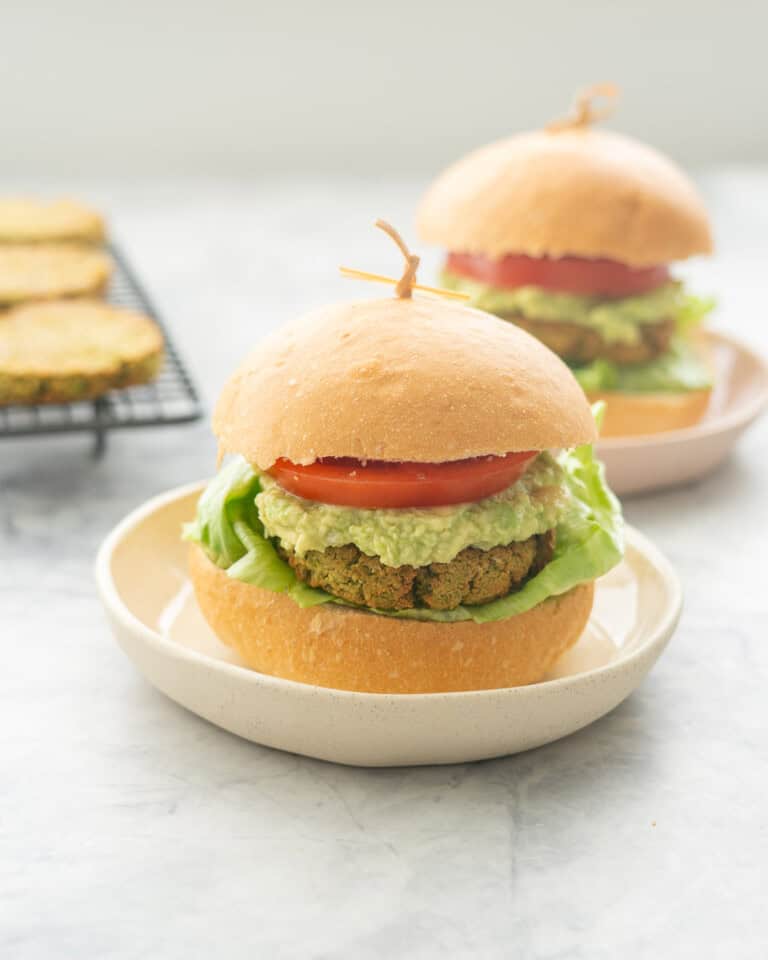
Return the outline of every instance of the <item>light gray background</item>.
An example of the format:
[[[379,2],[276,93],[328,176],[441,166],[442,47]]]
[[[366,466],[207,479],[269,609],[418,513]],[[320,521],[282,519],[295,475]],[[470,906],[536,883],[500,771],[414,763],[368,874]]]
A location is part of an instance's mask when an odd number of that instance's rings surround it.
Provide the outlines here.
[[[670,556],[684,582],[688,607],[669,649],[640,689],[612,714],[571,738],[524,755],[469,766],[383,771],[354,770],[281,754],[238,740],[180,709],[146,685],[110,637],[92,582],[92,556],[109,528],[147,497],[211,473],[216,455],[208,424],[114,435],[104,461],[92,463],[85,437],[0,442],[0,957],[4,960],[364,960],[474,958],[497,960],[763,960],[766,955],[766,679],[768,668],[765,550],[768,417],[751,431],[727,465],[697,486],[628,502],[626,514]],[[580,84],[613,78],[626,88],[617,123],[698,168],[721,166],[701,179],[718,241],[717,256],[681,268],[695,289],[720,299],[715,325],[767,352],[768,175],[731,168],[768,162],[763,53],[768,32],[763,4],[677,3],[344,3],[20,2],[0,3],[0,187],[78,191],[104,209],[176,336],[209,405],[242,353],[267,330],[319,303],[378,292],[337,277],[338,263],[394,272],[399,257],[370,221],[384,215],[409,232],[414,203],[434,169],[475,143],[557,114]],[[439,253],[426,251],[423,276],[433,277]]]
[[[0,171],[70,175],[102,173],[237,174],[300,171],[347,173],[431,172],[470,147],[522,127],[539,125],[563,112],[576,88],[606,78],[620,83],[625,91],[615,125],[652,141],[687,163],[768,161],[765,48],[768,31],[768,5],[757,0],[723,3],[712,0],[553,0],[517,2],[506,0],[390,0],[384,4],[357,0],[256,0],[178,0],[114,3],[101,0],[5,0],[0,6],[0,111],[3,146]]]

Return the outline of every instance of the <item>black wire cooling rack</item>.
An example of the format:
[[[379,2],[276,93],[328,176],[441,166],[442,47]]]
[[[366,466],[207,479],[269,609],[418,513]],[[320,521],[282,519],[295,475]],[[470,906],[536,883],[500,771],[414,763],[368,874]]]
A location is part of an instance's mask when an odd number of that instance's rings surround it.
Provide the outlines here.
[[[98,456],[104,452],[108,430],[168,425],[196,421],[203,415],[197,391],[177,352],[166,327],[160,318],[126,258],[118,248],[111,246],[110,251],[115,267],[108,294],[108,302],[140,311],[152,317],[161,329],[165,340],[165,362],[157,379],[150,384],[113,391],[94,400],[57,404],[0,406],[0,438],[80,432],[91,432],[95,437],[94,452]]]

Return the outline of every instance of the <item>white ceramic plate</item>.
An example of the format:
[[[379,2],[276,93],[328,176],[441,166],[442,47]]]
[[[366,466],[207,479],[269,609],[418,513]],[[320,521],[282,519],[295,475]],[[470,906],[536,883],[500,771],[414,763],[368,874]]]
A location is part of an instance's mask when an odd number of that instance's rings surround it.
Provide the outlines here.
[[[599,442],[597,452],[606,467],[608,481],[616,494],[623,495],[682,485],[704,477],[723,462],[745,429],[755,420],[768,404],[768,368],[761,358],[742,344],[717,333],[708,332],[707,336],[715,366],[715,385],[707,412],[699,423],[689,428],[654,435],[607,439]]]
[[[607,713],[627,697],[650,669],[675,629],[681,609],[681,588],[669,562],[639,533],[629,528],[627,554],[623,563],[598,583],[594,612],[582,639],[557,665],[548,681],[529,686],[488,691],[411,695],[355,693],[307,685],[259,674],[241,665],[236,654],[218,642],[199,612],[186,573],[186,547],[179,539],[181,524],[192,517],[201,486],[193,485],[168,492],[135,510],[107,537],[98,554],[96,574],[101,597],[118,642],[151,683],[175,701],[222,728],[260,744],[339,763],[368,766],[439,764],[477,760],[524,751],[568,735]]]

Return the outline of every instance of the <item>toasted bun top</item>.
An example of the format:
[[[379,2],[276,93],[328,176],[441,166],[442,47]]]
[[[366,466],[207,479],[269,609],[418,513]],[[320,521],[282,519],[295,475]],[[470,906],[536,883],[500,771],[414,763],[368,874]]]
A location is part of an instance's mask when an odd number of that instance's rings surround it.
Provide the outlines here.
[[[395,461],[441,462],[488,454],[567,447],[595,439],[595,429],[588,402],[565,364],[537,340],[508,323],[481,312],[441,300],[392,298],[333,305],[317,310],[273,333],[256,348],[225,386],[214,415],[213,425],[223,452],[238,453],[263,470],[281,457],[304,465],[324,456]]]
[[[433,184],[422,201],[416,222],[422,240],[461,253],[474,253],[496,258],[506,255],[605,257],[638,267],[664,263],[712,251],[711,231],[706,211],[692,183],[678,167],[652,148],[628,137],[588,127],[519,134],[478,149],[448,168]]]

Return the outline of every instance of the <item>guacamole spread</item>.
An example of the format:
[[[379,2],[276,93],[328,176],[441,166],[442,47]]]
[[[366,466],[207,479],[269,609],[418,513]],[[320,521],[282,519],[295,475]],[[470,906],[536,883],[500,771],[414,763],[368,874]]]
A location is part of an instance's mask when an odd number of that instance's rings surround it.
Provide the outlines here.
[[[709,302],[686,294],[680,281],[669,281],[653,291],[644,294],[612,299],[555,292],[532,286],[509,289],[497,288],[445,270],[442,276],[442,285],[448,288],[469,294],[471,306],[504,317],[520,316],[544,322],[564,322],[588,327],[596,331],[606,343],[637,344],[641,338],[638,327],[644,324],[654,324],[665,319],[674,319],[679,330],[685,330],[700,322],[713,305]]]
[[[298,556],[352,543],[368,556],[377,556],[385,566],[425,566],[433,562],[448,563],[469,545],[484,550],[522,540],[554,528],[563,517],[570,503],[562,469],[550,455],[541,454],[518,481],[502,492],[477,502],[438,507],[397,509],[370,509],[331,505],[302,499],[287,492],[268,476],[261,477],[261,491],[255,499],[259,517],[268,536],[277,538]]]

